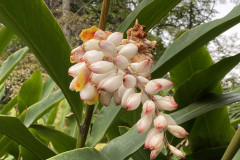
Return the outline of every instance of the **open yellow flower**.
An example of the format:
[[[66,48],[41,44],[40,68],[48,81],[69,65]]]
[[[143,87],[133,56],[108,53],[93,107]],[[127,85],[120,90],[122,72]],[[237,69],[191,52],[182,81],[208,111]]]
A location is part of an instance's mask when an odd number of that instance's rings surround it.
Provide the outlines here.
[[[93,38],[96,31],[100,29],[95,26],[93,26],[90,28],[82,30],[82,32],[80,34],[80,38],[81,38],[83,42],[85,42]]]

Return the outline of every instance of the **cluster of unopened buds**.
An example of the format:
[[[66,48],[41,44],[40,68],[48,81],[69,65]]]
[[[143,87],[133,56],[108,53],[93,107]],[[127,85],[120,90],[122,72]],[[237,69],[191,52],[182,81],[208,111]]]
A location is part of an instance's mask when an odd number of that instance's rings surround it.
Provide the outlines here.
[[[94,104],[100,100],[104,106],[108,106],[113,98],[116,105],[120,105],[129,111],[137,109],[141,102],[143,105],[141,118],[137,123],[137,129],[139,133],[146,132],[154,122],[154,127],[149,131],[145,141],[145,148],[151,149],[151,159],[155,159],[162,150],[165,143],[168,146],[172,153],[179,157],[184,158],[183,152],[169,144],[166,138],[166,130],[178,138],[185,138],[188,134],[182,127],[178,126],[174,120],[168,115],[163,113],[163,111],[171,111],[177,108],[177,104],[172,97],[168,96],[163,97],[157,94],[159,91],[168,89],[172,87],[173,83],[166,79],[156,79],[150,80],[151,76],[150,69],[153,63],[151,51],[156,47],[156,41],[150,41],[146,39],[145,26],[141,25],[140,26],[136,20],[135,26],[127,31],[127,39],[123,39],[123,33],[117,32],[112,33],[108,31],[103,31],[94,26],[81,32],[80,36],[84,43],[80,46],[72,50],[70,59],[72,63],[77,63],[69,68],[68,74],[74,77],[70,85],[70,89],[74,91],[80,92],[80,98],[88,104],[90,105]]]

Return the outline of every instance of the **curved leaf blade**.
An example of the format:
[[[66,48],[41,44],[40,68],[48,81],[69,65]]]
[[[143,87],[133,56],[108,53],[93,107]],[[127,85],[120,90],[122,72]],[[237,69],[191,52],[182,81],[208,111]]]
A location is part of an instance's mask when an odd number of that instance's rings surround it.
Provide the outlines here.
[[[3,53],[7,47],[11,40],[14,34],[6,27],[4,26],[0,28],[0,55],[3,54]]]
[[[3,82],[8,76],[11,72],[16,66],[25,55],[27,53],[28,49],[27,47],[24,48],[17,51],[6,59],[3,63],[0,68],[0,84],[3,83]]]
[[[183,60],[184,58],[192,53],[217,36],[233,26],[240,22],[240,5],[238,5],[227,15],[224,17],[220,19],[215,20],[211,22],[206,23],[194,28],[187,32],[186,32],[179,37],[164,53],[162,57],[158,60],[151,70],[152,72],[152,77],[161,77]]]
[[[33,52],[47,72],[61,89],[63,93],[68,101],[79,123],[81,119],[82,106],[81,108],[80,104],[80,100],[79,95],[75,92],[70,91],[68,87],[72,79],[71,77],[67,75],[68,69],[71,65],[69,59],[71,49],[63,33],[58,24],[49,10],[42,0],[23,0],[19,1],[11,0],[0,0],[0,18],[3,24],[13,31],[14,33],[26,43]]]
[[[166,14],[180,2],[182,1],[180,0],[167,0],[169,1],[163,0],[144,0],[135,8],[123,22],[119,27],[118,30],[120,32],[125,32],[126,30],[134,25],[136,19],[138,19],[140,24],[146,26],[146,31],[150,30],[153,26],[159,22]]]
[[[105,155],[93,148],[83,148],[81,149],[77,149],[70,151],[62,153],[54,157],[49,158],[48,160],[67,160],[71,159],[72,160],[79,160],[80,156],[82,160],[111,160],[105,156]]]
[[[18,118],[1,115],[0,116],[0,122],[1,120],[0,127],[0,132],[12,139],[23,146],[38,157],[38,158],[43,160],[55,155],[55,153],[46,146],[43,144],[33,136]]]

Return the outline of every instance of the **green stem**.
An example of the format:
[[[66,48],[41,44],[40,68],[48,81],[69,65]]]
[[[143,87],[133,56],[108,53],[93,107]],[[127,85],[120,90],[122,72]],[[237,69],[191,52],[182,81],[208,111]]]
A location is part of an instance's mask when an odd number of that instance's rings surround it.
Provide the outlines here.
[[[83,123],[79,128],[77,143],[76,148],[81,148],[85,146],[85,144],[88,133],[91,122],[92,117],[94,109],[94,105],[87,105],[86,107],[86,111],[85,118]]]
[[[110,4],[110,0],[103,0],[102,8],[100,20],[99,27],[101,30],[105,30],[107,18],[109,8]]]
[[[240,146],[240,127],[239,127],[231,141],[221,160],[231,160],[237,152],[239,150]]]
[[[93,114],[94,109],[94,105],[87,105],[86,108],[85,118],[83,123],[82,125],[78,125],[78,137],[77,141],[76,148],[81,148],[85,146],[85,144],[87,137]],[[101,15],[100,20],[99,27],[101,30],[105,30],[107,18],[110,2],[110,0],[103,0]]]

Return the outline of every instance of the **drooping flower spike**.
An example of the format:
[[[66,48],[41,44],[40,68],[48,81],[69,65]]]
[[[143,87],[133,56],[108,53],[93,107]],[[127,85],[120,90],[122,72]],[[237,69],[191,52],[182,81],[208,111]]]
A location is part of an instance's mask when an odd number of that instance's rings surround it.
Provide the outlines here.
[[[188,134],[182,127],[178,126],[174,120],[168,115],[163,113],[164,110],[171,111],[177,108],[177,104],[171,96],[167,96],[163,97],[157,94],[159,91],[168,89],[172,87],[173,83],[169,80],[160,78],[150,80],[151,76],[150,69],[153,63],[151,51],[156,47],[156,41],[151,41],[146,39],[147,34],[144,32],[145,26],[141,25],[140,26],[136,20],[135,26],[127,31],[127,39],[123,39],[123,33],[117,32],[112,33],[108,31],[103,31],[94,26],[81,32],[80,36],[84,43],[80,46],[72,50],[70,58],[71,63],[77,63],[69,68],[68,74],[74,78],[70,84],[69,89],[73,91],[80,92],[80,98],[88,104],[94,104],[100,101],[104,106],[108,106],[113,98],[114,102],[117,106],[120,105],[127,110],[131,111],[137,109],[142,102],[142,115],[136,126],[139,133],[147,132],[153,123],[154,127],[149,131],[145,141],[145,148],[149,148],[151,151],[150,159],[155,159],[163,149],[164,145],[170,149],[173,154],[181,158],[184,157],[183,153],[178,149],[169,144],[166,138],[166,129],[177,138],[185,138]]]

